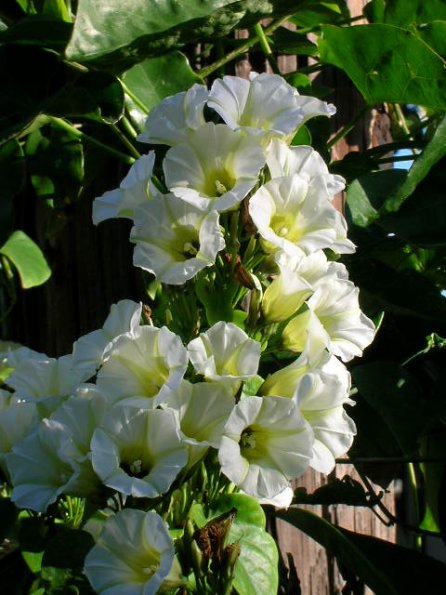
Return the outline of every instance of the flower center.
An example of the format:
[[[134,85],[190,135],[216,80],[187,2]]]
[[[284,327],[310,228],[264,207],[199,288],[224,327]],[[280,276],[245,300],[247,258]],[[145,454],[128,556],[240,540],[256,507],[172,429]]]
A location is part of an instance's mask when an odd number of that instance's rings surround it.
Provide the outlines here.
[[[254,433],[251,428],[248,427],[243,431],[241,436],[240,443],[241,449],[245,450],[246,449],[255,449],[256,447],[256,441]]]
[[[143,464],[142,459],[136,459],[130,462],[122,461],[121,466],[122,469],[127,475],[135,477],[140,479],[146,476],[148,472],[147,466]]]

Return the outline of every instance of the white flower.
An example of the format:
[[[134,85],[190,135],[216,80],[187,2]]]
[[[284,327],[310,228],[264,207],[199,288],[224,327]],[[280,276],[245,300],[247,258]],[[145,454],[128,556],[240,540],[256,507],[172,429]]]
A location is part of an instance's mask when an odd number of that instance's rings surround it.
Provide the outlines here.
[[[75,391],[91,375],[88,371],[76,368],[73,363],[72,355],[67,355],[59,358],[33,359],[22,360],[18,363],[15,369],[7,379],[7,384],[16,391],[16,396],[21,399],[35,402],[39,409],[41,415],[50,415],[61,402]]]
[[[131,241],[136,243],[133,260],[134,264],[154,274],[161,283],[179,285],[194,277],[200,270],[214,264],[217,253],[224,248],[225,244],[219,224],[219,214],[215,211],[207,213],[173,195],[159,195],[150,202],[135,211],[135,224],[131,233]]]
[[[332,245],[336,238],[336,234],[334,226],[336,221],[336,211],[322,192],[315,191],[305,178],[299,174],[290,176],[275,178],[259,188],[249,201],[249,213],[263,240],[264,249],[271,253],[280,249],[292,255],[303,251],[307,254]]]
[[[238,403],[231,414],[225,427],[219,450],[219,460],[223,473],[244,492],[257,498],[273,498],[287,488],[290,480],[301,476],[308,466],[312,455],[313,434],[310,427],[303,417],[294,401],[281,397],[247,397]]]
[[[344,361],[350,361],[353,357],[362,355],[363,349],[369,345],[373,339],[375,330],[373,322],[361,311],[358,300],[359,290],[354,284],[347,280],[331,278],[324,285],[322,282],[307,302],[307,309],[300,313],[288,323],[282,335],[283,342],[286,347],[294,351],[303,351],[308,342],[314,341],[323,343],[327,349]]]
[[[159,104],[151,110],[145,124],[145,130],[136,138],[141,142],[156,144],[174,145],[187,139],[189,133],[205,123],[203,112],[204,106],[208,97],[208,91],[206,87],[195,83],[187,92],[182,92],[164,99]]]
[[[224,384],[210,383],[200,383],[192,384],[184,380],[175,390],[166,386],[160,392],[156,400],[157,405],[171,408],[177,412],[180,428],[184,442],[188,445],[189,456],[188,467],[192,465],[203,456],[210,446],[218,449],[224,426],[235,404],[233,393]]]
[[[7,469],[5,462],[5,455],[12,450],[13,447],[36,428],[39,422],[39,418],[35,404],[30,402],[22,402],[8,392],[0,389],[0,468],[6,473]]]
[[[335,112],[335,107],[312,97],[300,96],[295,88],[291,86],[279,75],[271,74],[261,74],[249,81],[235,76],[226,76],[214,82],[209,95],[208,106],[214,109],[222,118],[228,126],[234,129],[241,128],[249,128],[273,133],[277,135],[292,138],[297,128],[310,118],[319,115],[332,116]]]
[[[56,501],[57,497],[63,493],[78,496],[87,496],[96,488],[97,480],[92,471],[90,465],[82,465],[83,455],[76,446],[69,431],[65,425],[54,420],[43,419],[35,431],[14,446],[12,451],[5,456],[7,466],[13,487],[11,498],[18,508],[28,508],[40,512],[45,512],[48,506]]]
[[[181,380],[188,364],[187,352],[179,337],[165,327],[159,328],[148,326],[137,327],[132,333],[126,333],[118,337],[113,341],[104,364],[98,372],[97,383],[99,389],[103,391],[107,398],[112,402],[131,397],[143,397],[151,400],[165,383],[175,387]]]
[[[155,498],[167,491],[187,461],[187,451],[181,440],[177,419],[173,410],[147,409],[120,403],[114,407],[103,420],[101,427],[95,430],[91,443],[93,469],[104,484],[124,494],[136,497]]]
[[[188,348],[190,360],[198,373],[203,375],[207,380],[218,381],[234,387],[239,385],[241,380],[249,379],[257,374],[260,357],[261,346],[259,342],[249,338],[245,332],[234,324],[220,321],[189,343]]]
[[[169,576],[174,560],[174,545],[166,524],[158,514],[153,511],[146,512],[133,509],[124,509],[105,521],[103,530],[96,544],[88,554],[85,560],[85,573],[95,591],[101,595],[153,595],[158,592],[165,578]]]
[[[130,300],[121,300],[117,304],[113,304],[110,309],[110,312],[102,328],[81,337],[73,344],[73,363],[76,368],[90,371],[90,376],[94,374],[102,362],[108,346],[117,336],[127,332],[131,332],[139,326],[141,316],[142,304],[134,302]]]
[[[345,188],[345,179],[338,175],[330,174],[326,164],[318,152],[311,147],[303,145],[295,146],[289,146],[282,140],[275,138],[269,143],[266,152],[266,162],[272,178],[288,176],[298,173],[307,179],[308,183],[314,185],[325,193],[329,200]]]
[[[211,210],[226,211],[238,205],[258,181],[258,175],[265,162],[263,150],[255,138],[240,131],[234,131],[225,125],[209,122],[189,134],[188,140],[174,146],[167,152],[163,165],[167,187],[177,196],[205,211]]]
[[[93,223],[96,225],[107,219],[120,217],[132,219],[134,211],[137,206],[150,200],[153,189],[150,181],[152,176],[155,157],[155,153],[152,150],[148,155],[144,155],[137,159],[117,189],[105,192],[102,196],[96,198],[93,203]]]
[[[329,473],[333,470],[335,463],[335,458],[347,452],[351,445],[356,431],[354,422],[347,414],[344,409],[344,404],[353,404],[349,397],[351,382],[349,373],[344,365],[335,357],[323,351],[315,358],[311,358],[305,352],[294,362],[269,376],[265,381],[260,390],[262,395],[279,395],[294,399],[304,417],[311,426],[314,433],[313,454],[310,466],[323,473]]]

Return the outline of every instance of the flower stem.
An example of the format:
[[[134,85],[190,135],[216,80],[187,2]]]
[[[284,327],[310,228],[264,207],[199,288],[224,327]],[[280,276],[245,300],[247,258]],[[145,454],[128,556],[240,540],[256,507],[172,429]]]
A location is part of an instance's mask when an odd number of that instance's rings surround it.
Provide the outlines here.
[[[65,120],[59,117],[49,116],[50,122],[58,127],[68,131],[78,138],[97,147],[110,154],[116,157],[125,163],[129,164],[133,164],[136,159],[113,148],[84,133]]]
[[[257,37],[260,46],[274,73],[281,75],[280,70],[277,63],[275,59],[267,38],[261,23],[257,23],[253,28],[254,32]]]

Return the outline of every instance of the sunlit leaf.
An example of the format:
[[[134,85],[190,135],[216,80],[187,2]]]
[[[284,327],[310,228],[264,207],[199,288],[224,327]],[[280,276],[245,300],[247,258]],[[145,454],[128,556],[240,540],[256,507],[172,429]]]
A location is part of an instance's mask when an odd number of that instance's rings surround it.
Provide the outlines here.
[[[41,250],[33,240],[22,231],[15,231],[9,238],[5,244],[0,247],[0,253],[8,258],[17,270],[20,278],[21,286],[26,289],[43,284],[51,276],[51,271]]]

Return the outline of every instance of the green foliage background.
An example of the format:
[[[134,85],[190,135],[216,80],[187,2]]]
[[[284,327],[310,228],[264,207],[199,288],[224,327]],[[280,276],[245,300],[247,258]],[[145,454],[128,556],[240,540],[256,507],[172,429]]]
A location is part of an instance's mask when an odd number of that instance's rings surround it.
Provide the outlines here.
[[[389,522],[398,522],[418,537],[418,548],[411,550],[339,528],[297,506],[278,515],[319,542],[341,562],[350,586],[357,577],[379,594],[440,593],[446,577],[446,565],[423,554],[423,541],[428,535],[444,541],[446,537],[446,360],[446,118],[446,4],[439,0],[371,0],[364,9],[369,24],[355,24],[343,0],[324,1],[316,0],[189,0],[185,2],[134,0],[7,0],[0,9],[0,219],[1,302],[4,339],[16,339],[8,317],[19,293],[44,283],[51,273],[44,247],[48,239],[64,233],[73,206],[91,199],[91,191],[105,158],[128,167],[144,148],[134,141],[148,111],[163,98],[233,70],[234,61],[250,50],[261,52],[277,72],[276,54],[298,55],[302,68],[285,76],[302,93],[327,98],[330,91],[308,76],[331,67],[344,72],[363,98],[364,108],[335,138],[342,138],[368,110],[385,105],[392,118],[393,143],[345,156],[344,160],[330,163],[330,169],[348,179],[346,213],[357,252],[344,259],[353,281],[360,286],[363,309],[381,325],[375,342],[351,370],[357,391],[352,414],[359,430],[351,454],[364,481],[360,484],[348,479],[333,481],[313,494],[295,492],[295,503],[344,503],[377,508]],[[7,555],[0,558],[0,581],[10,593],[22,593],[42,569],[42,560],[51,560],[41,578],[32,582],[32,593],[88,592],[88,587],[73,579],[80,557],[62,563],[50,542],[35,541],[36,524],[22,518],[17,538],[25,553]],[[408,477],[414,509],[410,527],[385,510],[367,478],[386,486],[395,477]],[[45,213],[45,236],[38,241],[17,227],[17,205],[26,192],[26,204],[36,200]],[[328,157],[328,130],[318,121],[301,134]],[[0,500],[0,540],[17,526],[16,511],[6,499]],[[408,149],[414,162],[410,170],[384,169],[399,149]],[[235,40],[233,30],[248,27],[249,39]],[[280,592],[287,593],[292,580],[282,576]],[[297,25],[294,32],[281,26],[286,20]],[[102,191],[114,186],[106,177],[101,182]],[[192,49],[198,44],[203,54],[197,58]],[[259,22],[266,17],[272,20],[265,29]],[[79,535],[80,550],[88,545]]]

